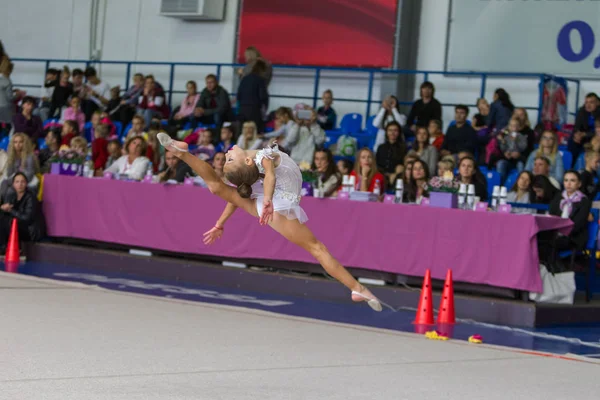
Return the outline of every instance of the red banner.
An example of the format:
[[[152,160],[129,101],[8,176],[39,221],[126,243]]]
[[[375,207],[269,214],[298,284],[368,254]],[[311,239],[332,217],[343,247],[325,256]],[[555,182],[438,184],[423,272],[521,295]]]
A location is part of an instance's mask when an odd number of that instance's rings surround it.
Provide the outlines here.
[[[392,63],[397,5],[397,0],[244,0],[239,32],[240,36],[238,62],[244,62],[244,49],[250,46],[256,47],[265,58],[276,64],[334,66],[391,67]]]

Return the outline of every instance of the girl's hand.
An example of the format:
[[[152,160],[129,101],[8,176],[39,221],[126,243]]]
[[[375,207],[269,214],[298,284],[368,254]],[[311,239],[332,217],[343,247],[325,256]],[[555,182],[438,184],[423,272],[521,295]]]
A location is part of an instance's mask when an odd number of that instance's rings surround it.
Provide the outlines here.
[[[214,243],[217,239],[220,239],[223,233],[223,229],[222,228],[220,229],[215,226],[210,230],[204,233],[203,237],[204,235],[203,241],[205,245],[210,245]]]
[[[361,174],[363,178],[364,178],[368,177],[370,170],[370,166],[362,166],[361,170]]]
[[[262,214],[259,221],[261,225],[266,225],[273,221],[273,204],[271,200],[265,198],[263,201],[263,209]]]

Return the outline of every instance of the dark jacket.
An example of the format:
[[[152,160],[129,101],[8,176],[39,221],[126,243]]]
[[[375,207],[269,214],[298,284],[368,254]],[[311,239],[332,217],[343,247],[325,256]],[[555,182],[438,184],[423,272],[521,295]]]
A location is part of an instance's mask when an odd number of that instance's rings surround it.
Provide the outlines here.
[[[180,183],[183,183],[187,175],[192,175],[193,173],[191,167],[190,167],[184,162],[179,161],[181,162],[178,162],[175,168],[175,175],[174,179],[169,177],[169,172],[165,175],[165,179],[161,180],[163,182],[169,180],[169,179],[173,179]],[[163,171],[168,171],[169,167],[168,167]]]
[[[31,241],[35,241],[39,240],[43,237],[45,230],[45,222],[42,214],[40,205],[34,193],[28,189],[20,201],[17,201],[17,196],[15,191],[10,189],[5,196],[1,203],[4,204],[8,203],[13,205],[13,209],[9,213],[1,212],[10,215],[18,220],[20,224],[25,224]]]
[[[406,147],[404,143],[398,143],[398,145],[393,145],[386,140],[386,142],[380,145],[377,150],[376,157],[376,163],[378,167],[382,172],[387,173],[394,173],[397,166],[398,165],[403,163],[406,153]]]
[[[514,110],[504,106],[498,99],[491,104],[489,115],[488,113],[487,125],[490,129],[494,128],[498,130],[505,128],[508,124],[511,118],[512,114]]]
[[[237,98],[241,107],[247,106],[259,108],[268,107],[269,97],[265,80],[257,74],[249,74],[242,79],[238,89]]]
[[[204,109],[204,115],[207,116],[218,114],[222,116],[224,120],[229,119],[231,112],[231,104],[229,94],[220,84],[212,94],[208,89],[204,88],[196,105],[196,107],[200,107]]]
[[[575,132],[580,131],[588,133],[593,133],[595,128],[593,123],[590,123],[590,117],[592,117],[596,120],[600,120],[600,106],[592,113],[587,112],[583,106],[577,112],[575,124],[574,129]]]
[[[589,198],[583,197],[581,201],[573,204],[573,208],[569,217],[574,224],[573,228],[569,236],[571,243],[578,249],[582,249],[584,248],[588,238],[588,218],[591,208],[591,202]],[[549,210],[551,215],[560,216],[562,213],[560,207],[560,203],[562,199],[562,194],[560,191],[554,198],[550,204],[550,208]]]
[[[409,114],[407,121],[407,125],[410,126],[414,124],[419,127],[427,127],[431,120],[441,120],[442,114],[442,108],[440,103],[437,99],[433,98],[426,104],[424,103],[422,99],[417,100],[413,105]]]
[[[22,113],[14,114],[13,120],[14,128],[15,132],[25,133],[30,137],[34,146],[37,146],[37,141],[43,134],[43,123],[39,116],[32,115],[30,119],[27,119]]]
[[[477,133],[471,125],[465,123],[462,127],[458,128],[455,124],[449,127],[443,141],[442,150],[447,150],[452,154],[456,154],[462,151],[468,151],[474,154],[478,144],[478,140]]]

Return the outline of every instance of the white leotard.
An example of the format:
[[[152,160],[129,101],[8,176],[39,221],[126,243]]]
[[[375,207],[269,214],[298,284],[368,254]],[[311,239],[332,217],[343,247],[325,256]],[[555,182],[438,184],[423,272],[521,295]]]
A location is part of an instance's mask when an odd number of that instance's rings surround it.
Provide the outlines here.
[[[261,162],[266,158],[273,160],[278,155],[280,160],[279,164],[275,168],[275,188],[273,196],[273,201],[274,211],[279,213],[290,219],[298,219],[300,223],[305,223],[308,219],[307,215],[299,205],[301,197],[302,183],[302,174],[297,164],[285,153],[280,151],[276,145],[274,148],[265,148],[257,152],[254,161],[261,174],[265,172]],[[252,187],[252,198],[256,199],[257,210],[260,217],[262,213],[264,194],[263,180],[261,177]]]

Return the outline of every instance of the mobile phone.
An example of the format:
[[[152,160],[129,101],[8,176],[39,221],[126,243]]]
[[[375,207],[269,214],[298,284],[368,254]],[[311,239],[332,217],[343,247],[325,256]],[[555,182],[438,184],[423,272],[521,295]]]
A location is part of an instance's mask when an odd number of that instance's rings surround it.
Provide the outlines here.
[[[298,119],[303,120],[311,120],[312,118],[312,111],[310,110],[298,110],[297,115]]]

